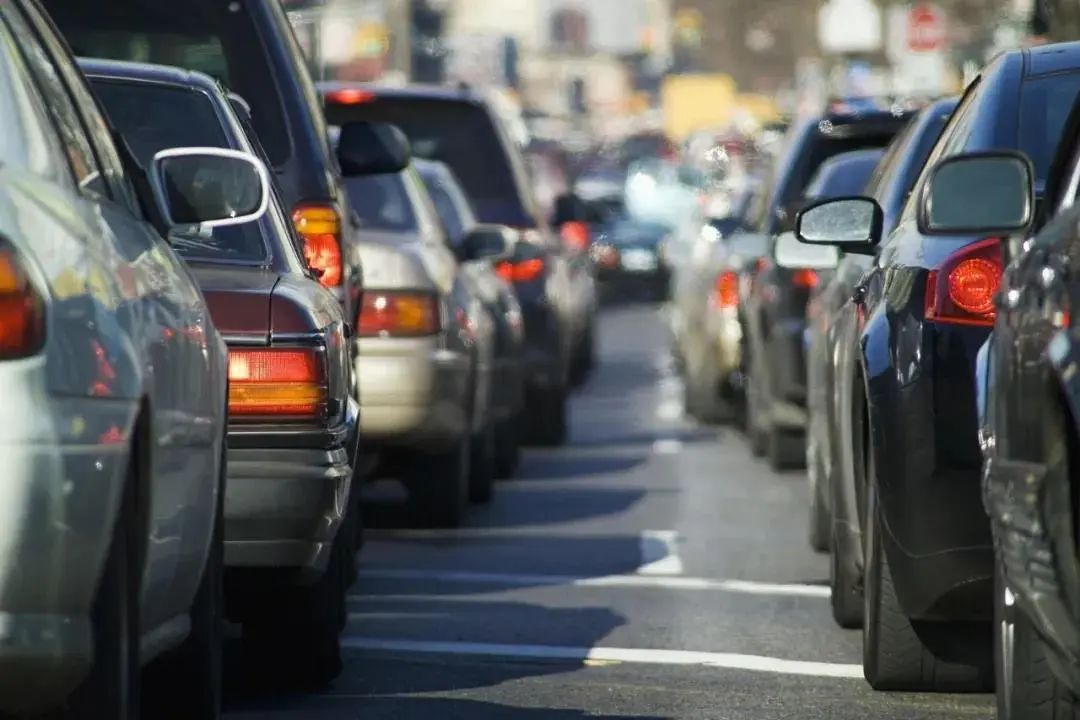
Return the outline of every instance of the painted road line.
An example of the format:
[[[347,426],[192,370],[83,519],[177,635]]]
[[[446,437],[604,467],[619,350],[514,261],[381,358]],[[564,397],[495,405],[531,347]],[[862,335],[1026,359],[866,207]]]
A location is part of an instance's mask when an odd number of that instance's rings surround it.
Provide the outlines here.
[[[662,665],[688,665],[806,676],[863,679],[862,665],[792,660],[745,654],[675,650],[529,645],[518,645],[483,643],[422,641],[353,637],[341,638],[341,646],[356,649],[409,653],[475,656],[580,662],[605,662]]]
[[[681,575],[683,571],[683,564],[677,553],[678,534],[672,530],[646,530],[641,535],[639,542],[641,558],[641,565],[636,572],[642,575]]]
[[[678,420],[682,417],[684,408],[682,402],[677,399],[668,399],[660,402],[657,408],[656,415],[657,419],[666,422],[673,422]]]
[[[667,455],[679,454],[683,450],[683,445],[682,441],[675,439],[659,439],[654,442],[652,450],[654,454]]]
[[[639,575],[576,576],[535,574],[516,574],[389,568],[360,568],[360,577],[375,580],[398,580],[474,584],[511,587],[559,586],[590,587],[625,587],[726,592],[740,594],[818,598],[830,598],[830,589],[826,586],[803,584],[768,583],[738,580],[722,580],[705,578]],[[358,600],[368,598],[362,595],[352,595],[349,599]]]

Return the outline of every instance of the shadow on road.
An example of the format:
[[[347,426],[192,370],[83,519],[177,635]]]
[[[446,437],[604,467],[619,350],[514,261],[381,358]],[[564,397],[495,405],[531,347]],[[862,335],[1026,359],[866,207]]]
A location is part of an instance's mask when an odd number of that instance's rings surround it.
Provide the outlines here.
[[[567,456],[563,454],[543,454],[530,456],[527,462],[523,464],[515,479],[522,480],[538,479],[557,480],[573,480],[588,476],[626,473],[647,462],[649,456],[639,455],[607,455]]]

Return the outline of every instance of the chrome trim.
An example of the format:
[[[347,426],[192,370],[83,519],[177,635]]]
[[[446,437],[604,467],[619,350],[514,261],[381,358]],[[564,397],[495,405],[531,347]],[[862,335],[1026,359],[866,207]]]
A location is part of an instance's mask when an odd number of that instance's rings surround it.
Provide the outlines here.
[[[287,344],[309,346],[314,345],[325,346],[326,342],[326,331],[320,330],[303,333],[275,333],[271,331],[269,340],[272,345]]]
[[[269,334],[258,335],[248,334],[222,334],[221,336],[225,343],[230,346],[268,346],[270,342],[270,338]]]

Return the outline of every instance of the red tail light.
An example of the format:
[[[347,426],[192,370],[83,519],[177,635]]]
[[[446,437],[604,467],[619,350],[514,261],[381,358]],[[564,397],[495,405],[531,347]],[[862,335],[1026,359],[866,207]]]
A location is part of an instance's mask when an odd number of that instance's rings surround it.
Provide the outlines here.
[[[953,324],[983,326],[992,326],[995,318],[994,297],[999,287],[1002,270],[1000,239],[988,238],[965,247],[947,259],[941,268],[930,271],[927,282],[925,298],[925,318],[930,321]]]
[[[537,279],[542,276],[545,266],[543,258],[533,258],[514,262],[510,261],[499,262],[496,266],[496,271],[501,278],[512,283],[526,283]]]
[[[320,352],[315,348],[289,349],[229,350],[229,398],[228,407],[230,416],[255,417],[270,417],[276,420],[287,419],[308,419],[322,416],[327,406],[327,390],[324,361]]]
[[[814,269],[797,269],[793,272],[791,280],[793,285],[798,288],[807,289],[812,289],[818,286],[820,282],[820,276]]]
[[[720,273],[717,277],[715,282],[711,300],[713,307],[723,309],[738,308],[739,300],[739,279],[737,273],[729,270]]]
[[[12,359],[25,357],[35,354],[43,347],[45,340],[45,311],[43,299],[32,283],[15,250],[9,246],[0,245],[0,359]]]
[[[338,210],[332,206],[321,204],[301,204],[296,207],[293,213],[294,226],[303,241],[305,258],[309,266],[318,273],[320,283],[326,287],[333,288],[341,286],[343,276],[341,242],[341,221]]]
[[[330,91],[325,94],[325,102],[330,103],[344,105],[355,105],[373,102],[377,97],[375,93],[371,91],[355,88],[343,88]]]
[[[359,335],[366,337],[384,336],[395,337],[415,337],[436,334],[441,326],[438,302],[436,296],[425,293],[389,291],[373,291],[369,290],[364,293],[357,325]]]

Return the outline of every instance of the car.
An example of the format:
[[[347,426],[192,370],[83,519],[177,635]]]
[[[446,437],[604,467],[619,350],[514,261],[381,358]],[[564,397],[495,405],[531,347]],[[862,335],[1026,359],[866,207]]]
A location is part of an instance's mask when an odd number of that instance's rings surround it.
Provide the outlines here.
[[[967,89],[929,157],[891,235],[880,238],[881,209],[873,198],[837,200],[803,210],[796,227],[801,239],[838,245],[847,252],[876,253],[876,261],[852,298],[859,320],[853,374],[835,379],[841,390],[839,426],[850,431],[864,551],[863,594],[864,675],[874,689],[938,691],[989,689],[993,685],[992,640],[994,557],[989,521],[980,509],[982,453],[978,441],[974,374],[978,352],[991,331],[1002,264],[1000,239],[976,228],[960,233],[947,220],[964,201],[995,206],[1010,188],[975,196],[962,187],[947,188],[949,158],[964,153],[1018,149],[1032,157],[1036,187],[1040,196],[1066,118],[1080,87],[1080,44],[1065,44],[1006,52],[989,64]],[[845,217],[842,226],[827,226]]]
[[[670,229],[664,224],[638,220],[624,214],[609,218],[597,226],[591,233],[589,245],[589,254],[595,266],[594,272],[602,294],[621,295],[642,295],[654,301],[666,300],[668,296],[670,272],[664,260],[664,245],[670,237]]]
[[[449,243],[462,263],[462,271],[472,276],[472,283],[494,325],[495,337],[495,351],[492,370],[491,412],[495,428],[495,471],[497,477],[505,479],[514,475],[520,461],[520,441],[524,396],[524,376],[523,357],[524,333],[521,309],[511,284],[498,275],[491,257],[470,260],[466,257],[469,244],[476,245],[476,233],[496,231],[496,227],[481,225],[477,220],[466,195],[450,168],[441,162],[417,159],[413,161],[437,212]]]
[[[355,528],[360,519],[351,480],[359,442],[357,404],[350,393],[352,384],[344,314],[333,292],[322,286],[303,260],[302,247],[279,196],[271,191],[265,215],[256,223],[215,229],[211,234],[176,235],[172,246],[187,263],[207,300],[213,322],[223,332],[229,355],[228,468],[224,509],[226,593],[230,619],[243,625],[245,639],[262,665],[300,682],[318,685],[335,677],[341,669],[339,638],[347,588],[354,579]],[[161,150],[181,144],[262,156],[249,119],[237,113],[237,104],[215,80],[201,73],[171,67],[85,59],[80,64],[111,124],[132,150],[136,162],[147,171]],[[279,620],[289,618],[284,630]]]
[[[811,290],[821,282],[829,267],[784,267],[776,263],[773,251],[753,269],[741,300],[747,351],[746,420],[751,448],[756,455],[767,455],[774,468],[801,467],[805,462],[806,404],[806,364],[804,338],[806,304]],[[831,157],[853,151],[884,148],[911,117],[909,113],[884,109],[861,112],[832,112],[806,120],[791,132],[785,153],[774,164],[768,200],[758,209],[757,232],[768,239],[773,250],[782,235],[788,244],[798,244],[789,234],[796,210],[807,201],[807,193],[816,176],[824,169],[825,177],[832,176],[826,161]],[[869,177],[864,157],[862,179]]]
[[[1032,162],[1023,152],[956,156],[953,172],[964,172],[974,190],[990,194],[995,183],[1006,182],[1011,191],[998,205],[971,207],[964,220],[987,224],[1003,239],[1002,253],[1007,265],[1002,277],[995,321],[981,371],[983,421],[979,435],[983,454],[983,496],[995,542],[994,653],[998,717],[1004,720],[1075,716],[1080,709],[1080,679],[1075,660],[1078,656],[1075,579],[1080,573],[1076,545],[1077,391],[1071,368],[1076,358],[1075,258],[1078,236],[1077,174],[1080,168],[1080,110],[1075,103],[1042,193],[1041,212],[1031,218],[1033,189],[1025,178]]]
[[[379,173],[374,165],[364,176],[347,177],[346,187],[361,230],[359,249],[367,269],[365,291],[357,323],[360,338],[356,372],[361,386],[361,430],[367,444],[380,456],[376,474],[400,477],[408,489],[413,506],[422,521],[439,526],[456,526],[463,521],[468,500],[487,503],[494,491],[495,433],[492,378],[496,343],[494,321],[486,311],[478,278],[458,263],[499,259],[510,251],[511,233],[502,227],[479,226],[469,231],[456,256],[417,170],[412,165]],[[396,128],[395,133],[407,156],[407,142]]]
[[[594,361],[595,290],[586,255],[568,253],[536,206],[520,150],[504,127],[489,99],[474,90],[414,85],[402,88],[342,83],[321,84],[327,117],[332,124],[361,120],[375,120],[393,123],[407,135],[417,156],[447,163],[463,186],[480,222],[512,226],[519,233],[512,257],[500,269],[513,284],[524,316],[526,341],[527,413],[526,439],[542,445],[561,445],[567,438],[567,399],[575,380],[584,379]],[[558,208],[572,203],[556,201],[556,223],[578,219],[560,214]]]
[[[253,222],[261,216],[270,184],[253,155],[170,146],[152,158],[146,184],[125,143],[116,139],[65,44],[38,2],[18,0],[0,5],[0,76],[7,99],[0,109],[6,133],[0,147],[0,353],[6,418],[0,429],[6,463],[0,543],[0,615],[0,712],[6,717],[109,718],[134,719],[140,706],[152,717],[212,720],[220,717],[222,697],[222,601],[226,456],[227,351],[193,276],[165,238]],[[200,181],[209,173],[223,180],[210,187]]]
[[[242,96],[251,107],[251,121],[272,168],[282,202],[303,243],[304,258],[318,273],[320,282],[336,294],[350,323],[357,315],[364,278],[340,165],[330,144],[325,119],[303,55],[279,0],[240,0],[223,3],[218,0],[190,0],[181,11],[173,5],[136,0],[47,0],[43,3],[77,55],[127,61],[158,62],[204,72]],[[350,352],[355,354],[355,333],[350,342]]]
[[[808,409],[807,464],[810,485],[809,538],[813,549],[830,554],[831,610],[840,627],[857,628],[862,624],[863,602],[861,591],[862,545],[856,488],[854,469],[848,461],[853,455],[843,449],[851,437],[837,421],[841,416],[838,405],[843,390],[834,379],[849,376],[856,349],[857,311],[850,299],[874,260],[874,256],[844,251],[830,280],[812,291],[808,307],[808,350],[807,405]],[[956,97],[935,101],[919,113],[891,143],[865,188],[866,195],[876,199],[883,211],[882,236],[891,233],[914,184],[957,103]]]

